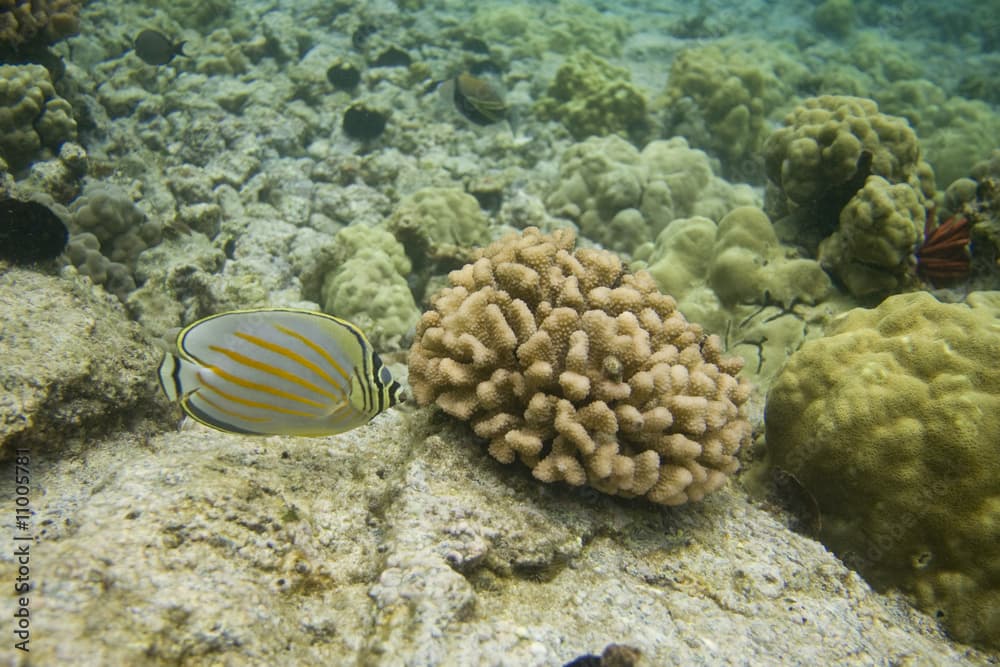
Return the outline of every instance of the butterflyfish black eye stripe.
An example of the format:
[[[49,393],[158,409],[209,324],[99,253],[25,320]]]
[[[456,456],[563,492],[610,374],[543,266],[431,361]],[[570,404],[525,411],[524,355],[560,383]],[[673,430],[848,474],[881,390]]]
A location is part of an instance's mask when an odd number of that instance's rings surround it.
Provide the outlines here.
[[[345,432],[364,424],[400,400],[400,389],[363,333],[356,325],[331,315],[295,309],[279,308],[232,311],[210,316],[184,327],[178,337],[175,352],[163,360],[158,371],[161,389],[172,400],[176,400],[191,418],[212,428],[237,434],[318,436]]]
[[[380,377],[380,373],[382,365],[378,355],[372,352],[371,356],[372,376],[372,386],[374,395],[377,402],[376,413],[381,412],[385,409],[385,390]]]
[[[179,379],[180,365],[175,357],[171,355],[165,355],[158,369],[158,381],[161,389],[166,396],[171,400],[177,400],[180,394],[180,384]]]

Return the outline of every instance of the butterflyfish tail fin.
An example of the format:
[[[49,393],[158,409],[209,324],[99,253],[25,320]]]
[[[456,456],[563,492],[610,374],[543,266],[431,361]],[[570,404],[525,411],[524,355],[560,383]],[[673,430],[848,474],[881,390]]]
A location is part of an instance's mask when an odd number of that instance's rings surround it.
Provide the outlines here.
[[[167,353],[161,362],[158,373],[160,387],[168,399],[173,402],[184,396],[189,391],[197,386],[199,382],[198,374],[199,366],[172,353]]]

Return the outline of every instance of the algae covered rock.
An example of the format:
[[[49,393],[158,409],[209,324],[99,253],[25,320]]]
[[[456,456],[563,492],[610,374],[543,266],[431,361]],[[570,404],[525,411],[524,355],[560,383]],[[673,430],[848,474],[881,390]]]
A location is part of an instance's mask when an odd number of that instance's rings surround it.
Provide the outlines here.
[[[57,447],[70,435],[110,427],[150,411],[156,389],[155,374],[160,355],[121,309],[78,282],[11,267],[0,274],[0,309],[5,313],[0,324],[0,453],[1,460],[18,448]]]
[[[203,30],[216,26],[230,15],[235,4],[232,0],[152,0],[150,4],[161,9],[166,12],[168,16],[182,26],[197,30]]]
[[[904,663],[917,654],[930,665],[954,665],[970,659],[967,648],[950,645],[923,615],[875,593],[827,551],[729,487],[704,503],[675,512],[584,493],[539,492],[532,478],[500,468],[458,428],[441,429],[443,421],[389,410],[364,428],[325,439],[278,437],[261,440],[192,428],[147,437],[126,433],[93,441],[78,457],[56,458],[36,450],[31,476],[42,492],[31,497],[43,542],[30,555],[39,586],[31,594],[32,665],[397,665],[561,665],[615,641],[637,647],[651,665],[772,664],[775,656],[791,656],[810,664]],[[15,581],[18,566],[11,548],[0,554],[0,580]],[[14,508],[13,483],[0,485],[0,503]]]
[[[1000,346],[1000,292],[975,292],[962,304],[942,304],[925,292],[891,296],[873,310],[856,309],[843,316],[826,337],[806,343],[789,360],[768,395],[766,417],[767,451],[771,467],[791,474],[814,500],[821,517],[820,539],[879,588],[896,587],[914,596],[920,607],[939,618],[958,640],[1000,647],[1000,403],[1000,371],[995,363]]]

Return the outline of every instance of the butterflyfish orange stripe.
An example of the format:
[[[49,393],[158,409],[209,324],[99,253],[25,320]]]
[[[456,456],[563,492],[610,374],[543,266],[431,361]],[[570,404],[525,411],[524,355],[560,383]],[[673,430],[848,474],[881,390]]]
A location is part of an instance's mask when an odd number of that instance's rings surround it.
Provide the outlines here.
[[[324,358],[325,361],[330,364],[346,383],[350,384],[350,378],[348,372],[324,349],[311,340],[299,333],[282,326],[275,326],[278,330],[297,339],[305,345]],[[331,383],[340,386],[340,384],[330,379]]]
[[[246,399],[224,391],[217,387],[207,381],[203,380],[202,384],[204,388],[233,403],[236,403],[247,407],[267,410],[284,414],[315,418],[323,415],[280,407],[272,404]]]
[[[223,354],[235,362],[253,369],[270,374],[303,387],[326,397],[336,400],[336,396],[301,377],[295,374],[275,366],[261,362],[235,351],[217,346],[209,346],[210,350]]]
[[[204,395],[199,393],[197,397],[199,401],[202,401],[218,411],[229,416],[246,421],[259,423],[271,421],[271,417],[257,417],[240,413],[224,407]],[[195,396],[188,396],[183,400],[188,404]]]
[[[323,369],[308,359],[293,350],[281,345],[267,341],[256,336],[235,331],[234,336],[239,338],[257,346],[285,357],[303,366],[325,380],[332,386],[339,390],[343,393],[341,385],[336,381]]]
[[[253,382],[228,372],[221,368],[216,366],[212,366],[207,369],[227,381],[239,386],[289,400],[320,408],[325,407],[326,404],[279,389],[262,384]],[[204,377],[199,374],[202,383],[206,383]],[[331,396],[331,398],[337,399],[338,397]]]

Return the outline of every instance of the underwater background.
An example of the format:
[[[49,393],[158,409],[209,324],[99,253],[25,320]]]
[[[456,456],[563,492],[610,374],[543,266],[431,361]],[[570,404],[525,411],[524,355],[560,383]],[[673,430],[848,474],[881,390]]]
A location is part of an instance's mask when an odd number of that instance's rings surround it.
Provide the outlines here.
[[[0,0],[0,482],[3,665],[383,665],[996,664],[1000,658],[1000,42],[1000,2],[564,2],[116,0]],[[182,419],[157,369],[179,330],[225,310],[269,308],[323,311],[363,331],[349,359],[361,366],[379,357],[411,399],[346,434],[315,438],[226,434]],[[582,313],[565,332],[546,318],[561,307]],[[555,351],[521,342],[544,329]],[[506,326],[520,345],[506,359]],[[527,302],[522,320],[507,306]]]

